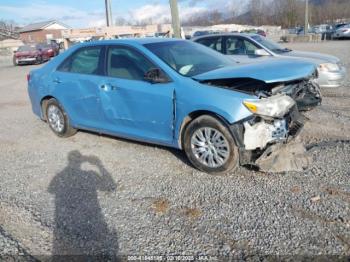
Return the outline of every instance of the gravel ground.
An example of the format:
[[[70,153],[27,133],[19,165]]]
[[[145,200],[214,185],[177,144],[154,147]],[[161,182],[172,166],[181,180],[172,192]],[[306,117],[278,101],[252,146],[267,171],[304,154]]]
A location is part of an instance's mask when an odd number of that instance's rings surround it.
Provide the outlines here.
[[[306,145],[315,162],[306,171],[280,174],[266,174],[241,168],[225,176],[213,176],[199,172],[190,166],[183,153],[179,151],[85,132],[80,132],[69,139],[60,139],[51,132],[45,123],[36,118],[32,113],[26,90],[26,73],[37,66],[14,67],[3,63],[0,67],[0,115],[1,119],[0,132],[0,256],[23,254],[31,258],[44,259],[54,254],[62,255],[91,254],[103,256],[124,255],[207,255],[223,257],[248,258],[255,256],[275,255],[286,256],[300,255],[305,256],[325,255],[350,256],[350,109],[350,78],[342,88],[323,91],[325,96],[323,105],[306,115],[310,118],[298,139]],[[318,51],[335,55],[344,60],[350,76],[350,41],[292,44],[286,45],[294,49]]]

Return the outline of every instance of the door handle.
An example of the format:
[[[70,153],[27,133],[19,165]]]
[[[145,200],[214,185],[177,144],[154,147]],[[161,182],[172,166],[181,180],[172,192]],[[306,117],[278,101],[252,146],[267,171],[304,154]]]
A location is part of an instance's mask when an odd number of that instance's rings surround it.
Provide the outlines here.
[[[52,81],[55,83],[61,83],[61,80],[58,78],[56,78]]]
[[[118,86],[112,85],[110,86],[112,91],[118,90],[120,88]]]
[[[107,84],[103,84],[100,86],[100,90],[101,89],[105,91],[113,91],[118,89],[118,86]]]

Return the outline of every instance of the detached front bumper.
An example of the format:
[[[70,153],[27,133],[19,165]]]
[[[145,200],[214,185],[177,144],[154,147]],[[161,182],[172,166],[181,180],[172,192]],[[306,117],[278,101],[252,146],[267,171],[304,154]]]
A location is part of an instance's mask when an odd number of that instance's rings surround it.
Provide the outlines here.
[[[342,86],[344,82],[346,75],[346,71],[345,67],[341,67],[341,68],[339,71],[335,72],[319,72],[319,76],[317,80],[318,85],[322,88],[336,88]]]
[[[254,116],[231,125],[230,129],[234,137],[239,148],[240,158],[240,165],[256,165],[256,161],[263,153],[274,145],[287,143],[299,133],[304,124],[304,117],[299,112],[297,106],[294,106],[282,119],[265,119],[259,116]]]

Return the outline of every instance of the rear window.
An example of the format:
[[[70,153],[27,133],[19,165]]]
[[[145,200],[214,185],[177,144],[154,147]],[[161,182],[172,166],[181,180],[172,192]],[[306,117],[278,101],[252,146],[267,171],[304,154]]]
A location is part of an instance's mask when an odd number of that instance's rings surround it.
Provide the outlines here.
[[[206,37],[208,38],[203,38],[196,41],[197,42],[208,47],[217,51],[222,52],[222,37]]]
[[[98,46],[99,47],[94,47],[82,48],[75,52],[58,67],[58,71],[75,73],[84,74],[93,74],[97,75],[102,74],[102,66],[100,65],[100,61],[101,51],[102,47]]]

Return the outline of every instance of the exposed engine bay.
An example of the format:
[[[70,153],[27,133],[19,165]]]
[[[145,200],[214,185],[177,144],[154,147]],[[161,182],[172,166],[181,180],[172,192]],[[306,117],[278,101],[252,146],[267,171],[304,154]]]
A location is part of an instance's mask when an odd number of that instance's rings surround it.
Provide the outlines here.
[[[262,170],[266,171],[268,166],[268,171],[279,171],[275,164],[281,166],[281,163],[289,163],[288,170],[298,171],[305,166],[296,164],[301,161],[292,161],[290,156],[289,162],[288,159],[284,159],[280,156],[285,156],[289,149],[282,146],[289,144],[292,139],[297,136],[304,124],[304,117],[300,114],[295,102],[291,98],[286,95],[279,94],[268,98],[260,98],[264,101],[272,104],[274,100],[279,100],[288,99],[293,102],[289,104],[285,104],[284,108],[279,107],[280,114],[277,113],[275,117],[260,115],[256,114],[249,118],[238,122],[232,125],[230,129],[237,141],[236,141],[239,148],[241,165],[252,165],[257,166]],[[293,149],[297,148],[299,153],[302,146],[298,145]],[[283,154],[275,152],[283,148]]]
[[[296,80],[289,82],[285,82],[265,83],[264,81],[258,80],[251,78],[231,78],[227,79],[207,80],[201,82],[210,85],[229,89],[247,93],[252,94],[260,98],[266,98],[278,94],[285,94],[289,96],[295,100],[300,111],[304,111],[309,110],[320,104],[322,102],[322,98],[319,86],[318,85],[315,80],[315,77],[307,79]]]
[[[200,82],[209,85],[219,87],[246,93],[256,96],[258,99],[245,100],[243,103],[249,111],[254,114],[250,118],[237,122],[231,126],[231,131],[236,138],[239,149],[241,165],[253,165],[264,171],[270,172],[286,170],[293,171],[301,171],[311,161],[304,153],[305,151],[303,145],[291,141],[299,132],[304,124],[305,117],[298,112],[310,110],[320,104],[322,100],[320,89],[316,81],[317,75],[316,72],[310,77],[289,81],[268,83],[252,78],[234,78],[203,80]]]

